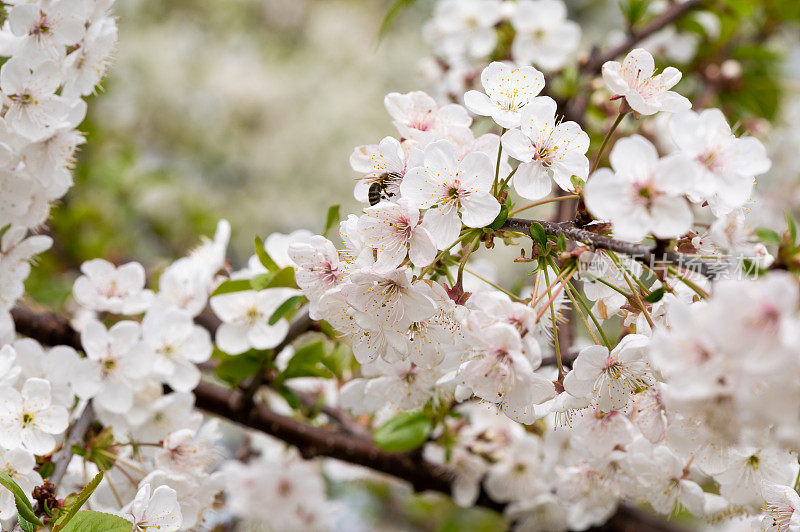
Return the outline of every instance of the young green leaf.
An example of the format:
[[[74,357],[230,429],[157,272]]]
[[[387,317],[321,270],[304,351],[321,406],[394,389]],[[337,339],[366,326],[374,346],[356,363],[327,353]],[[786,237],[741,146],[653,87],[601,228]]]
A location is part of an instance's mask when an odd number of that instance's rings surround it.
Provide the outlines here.
[[[787,212],[785,215],[788,231],[788,235],[790,239],[790,243],[793,247],[796,243],[797,237],[797,227],[795,222],[792,216]]]
[[[373,438],[375,445],[386,451],[393,452],[403,452],[412,450],[420,446],[425,442],[432,427],[431,420],[420,411],[409,411],[400,413],[387,421],[374,431]]]
[[[329,378],[333,375],[330,370],[324,366],[323,361],[326,354],[324,344],[321,340],[306,345],[298,349],[288,363],[286,368],[279,376],[280,383],[288,379],[302,377],[316,377]]]
[[[296,308],[305,298],[301,294],[290,298],[285,301],[273,312],[268,321],[269,325],[275,325],[278,321]]]
[[[252,288],[249,280],[245,279],[240,279],[238,280],[229,280],[225,281],[218,286],[211,295],[210,297],[225,294],[249,290]]]
[[[780,245],[781,239],[777,232],[771,229],[765,228],[755,229],[755,233],[758,237],[760,241],[766,245]]]
[[[649,303],[655,303],[661,300],[665,293],[665,287],[661,287],[655,290],[654,290],[648,295],[643,299]]]
[[[378,34],[378,41],[382,40],[385,36],[392,22],[402,10],[414,4],[416,0],[396,0],[387,13],[381,23]]]
[[[332,205],[328,210],[327,214],[325,227],[322,236],[326,237],[331,229],[339,224],[341,218],[340,215],[340,205]]]
[[[509,211],[507,205],[502,205],[499,213],[495,220],[491,223],[490,228],[497,230],[501,228],[507,219]]]
[[[52,529],[52,532],[59,532],[73,519],[80,509],[86,502],[99,485],[103,478],[103,473],[101,470],[81,491],[77,496],[73,503],[58,517]]]
[[[547,235],[542,225],[538,222],[531,222],[530,231],[531,236],[535,242],[539,245],[540,252],[544,252],[547,248]]]
[[[45,526],[38,518],[33,511],[31,503],[27,496],[17,483],[5,472],[0,471],[0,485],[9,490],[13,495],[16,507],[20,518],[25,520],[37,526]]]
[[[62,532],[131,532],[132,526],[131,522],[121,517],[111,514],[93,511],[81,511],[76,514],[62,530]]]
[[[250,350],[246,352],[235,356],[220,353],[214,356],[222,361],[215,367],[215,372],[218,377],[225,382],[234,386],[239,384],[243,380],[254,375],[261,368],[267,353],[266,351]]]
[[[294,269],[290,267],[287,267],[275,272],[260,274],[253,277],[249,282],[250,288],[258,291],[269,288],[286,287],[296,288]]]
[[[278,271],[280,268],[274,261],[267,252],[264,246],[264,244],[260,237],[256,236],[255,239],[255,251],[258,258],[261,264],[269,271]]]

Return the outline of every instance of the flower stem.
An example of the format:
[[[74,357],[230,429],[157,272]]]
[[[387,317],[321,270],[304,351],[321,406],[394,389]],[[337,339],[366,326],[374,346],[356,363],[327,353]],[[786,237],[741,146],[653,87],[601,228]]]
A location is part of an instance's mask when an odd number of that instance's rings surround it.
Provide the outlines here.
[[[564,371],[562,358],[559,345],[558,332],[558,325],[556,319],[555,311],[553,303],[555,295],[550,297],[548,304],[550,309],[551,317],[551,323],[553,330],[553,335],[554,347],[558,371],[558,379],[560,383],[563,382],[565,373]],[[548,284],[548,294],[550,291],[549,282],[546,265],[543,269],[545,280]],[[537,323],[541,316],[537,316]],[[568,282],[567,278],[564,282]]]
[[[476,273],[468,268],[465,267],[464,270],[495,289],[502,292],[510,297],[514,301],[519,302],[523,302],[523,299],[517,296],[511,292]]]
[[[626,111],[620,111],[615,121],[610,128],[605,137],[602,143],[593,165],[592,172],[594,172],[598,167],[606,147],[611,137],[625,116],[629,111],[625,110]]]
[[[511,216],[518,213],[531,208],[549,203],[558,202],[571,199],[576,199],[580,197],[579,195],[575,194],[573,195],[569,195],[552,198],[535,202],[516,209],[508,213],[510,217]]]
[[[497,187],[498,189],[499,173],[501,164],[502,148],[502,143],[499,138],[498,147],[498,152],[496,164],[496,168],[495,175],[492,187],[492,192],[495,197],[498,193]],[[500,139],[505,132],[506,132],[506,128],[502,128],[500,135]]]

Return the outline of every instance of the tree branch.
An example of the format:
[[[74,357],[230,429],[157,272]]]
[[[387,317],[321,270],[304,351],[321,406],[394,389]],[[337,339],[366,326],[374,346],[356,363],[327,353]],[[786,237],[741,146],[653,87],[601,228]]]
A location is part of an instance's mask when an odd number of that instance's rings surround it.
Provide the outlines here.
[[[714,278],[718,272],[714,263],[691,256],[671,251],[655,252],[655,248],[639,244],[630,243],[618,240],[579,228],[573,222],[554,222],[513,218],[508,218],[500,230],[514,231],[530,236],[530,227],[535,222],[541,224],[547,234],[552,235],[563,235],[567,238],[595,248],[608,250],[625,254],[642,263],[652,267],[660,263],[667,263],[678,267],[695,271],[710,279]]]
[[[580,65],[580,73],[593,76],[600,73],[605,62],[613,60],[627,53],[640,42],[660,30],[679,19],[689,11],[702,5],[702,0],[688,0],[673,3],[668,9],[641,29],[630,31],[626,39],[603,53],[595,46],[586,62]],[[574,97],[564,111],[566,118],[582,124],[583,117],[588,101],[588,91],[582,91]]]
[[[60,450],[53,456],[52,461],[54,468],[52,473],[47,480],[57,486],[61,482],[73,455],[72,450],[73,445],[80,444],[88,430],[94,421],[95,415],[91,400],[86,406],[80,416],[70,428],[67,437]]]
[[[648,24],[639,30],[631,30],[627,38],[603,53],[596,49],[585,63],[581,65],[580,72],[586,74],[596,74],[600,72],[604,63],[613,60],[629,51],[638,43],[677,20],[691,10],[698,7],[702,4],[702,0],[689,0],[682,2],[676,2]]]

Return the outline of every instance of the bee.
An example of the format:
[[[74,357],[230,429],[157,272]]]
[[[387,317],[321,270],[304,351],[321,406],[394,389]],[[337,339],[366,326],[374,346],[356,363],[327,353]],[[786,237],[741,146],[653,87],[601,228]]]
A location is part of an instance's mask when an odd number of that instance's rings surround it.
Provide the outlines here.
[[[368,192],[368,199],[370,206],[377,205],[384,197],[388,199],[395,195],[393,192],[389,192],[388,187],[399,181],[400,176],[395,173],[389,172],[385,172],[378,177],[370,186]]]

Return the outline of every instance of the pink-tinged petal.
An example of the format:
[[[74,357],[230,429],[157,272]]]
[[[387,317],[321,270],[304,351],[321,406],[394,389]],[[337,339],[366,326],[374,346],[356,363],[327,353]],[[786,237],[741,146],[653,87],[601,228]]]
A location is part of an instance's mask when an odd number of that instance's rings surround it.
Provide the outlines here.
[[[535,200],[543,198],[549,194],[552,189],[552,181],[548,171],[539,161],[524,163],[520,164],[513,178],[514,187],[518,194],[526,199]]]

